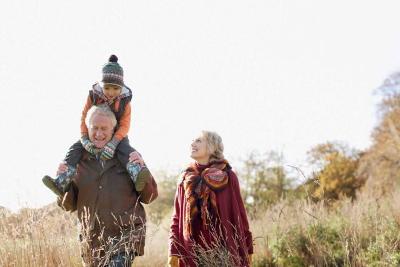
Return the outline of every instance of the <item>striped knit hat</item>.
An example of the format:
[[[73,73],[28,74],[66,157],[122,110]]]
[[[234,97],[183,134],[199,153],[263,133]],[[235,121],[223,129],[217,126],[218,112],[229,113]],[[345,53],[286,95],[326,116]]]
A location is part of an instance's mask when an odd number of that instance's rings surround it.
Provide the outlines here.
[[[122,87],[123,85],[124,87],[123,75],[123,71],[122,67],[118,64],[118,57],[112,54],[109,58],[109,62],[103,66],[102,71],[103,77],[102,82],[105,83],[118,85]]]

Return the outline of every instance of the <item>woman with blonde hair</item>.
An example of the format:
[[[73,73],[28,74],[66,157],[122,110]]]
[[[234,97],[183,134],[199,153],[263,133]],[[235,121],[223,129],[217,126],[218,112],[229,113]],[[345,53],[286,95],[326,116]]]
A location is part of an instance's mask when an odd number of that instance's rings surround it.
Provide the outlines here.
[[[204,131],[191,143],[191,157],[195,160],[185,170],[179,179],[174,204],[174,209],[170,229],[168,266],[172,267],[193,266],[249,266],[253,252],[252,236],[250,231],[246,213],[240,191],[238,179],[223,154],[224,148],[221,137],[217,133],[208,131]]]

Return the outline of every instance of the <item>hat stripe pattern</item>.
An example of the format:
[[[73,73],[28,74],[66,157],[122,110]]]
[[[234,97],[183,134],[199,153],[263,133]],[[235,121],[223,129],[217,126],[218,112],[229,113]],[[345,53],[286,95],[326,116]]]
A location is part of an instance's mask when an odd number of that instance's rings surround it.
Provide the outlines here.
[[[102,70],[103,77],[102,82],[106,83],[115,84],[123,87],[124,86],[123,75],[123,71],[122,67],[118,64],[118,59],[115,55],[111,55],[107,64],[105,64]]]

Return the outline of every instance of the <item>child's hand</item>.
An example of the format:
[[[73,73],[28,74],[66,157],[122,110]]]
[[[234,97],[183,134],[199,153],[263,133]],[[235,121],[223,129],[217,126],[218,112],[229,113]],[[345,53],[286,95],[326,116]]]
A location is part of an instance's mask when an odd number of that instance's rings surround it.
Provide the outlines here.
[[[143,159],[141,155],[137,151],[133,151],[135,152],[130,153],[129,157],[129,161],[133,163],[139,164],[141,167],[145,166],[144,160]]]
[[[64,163],[60,163],[56,174],[57,174],[57,176],[61,174],[62,173],[66,172],[68,169],[68,168],[67,164],[63,162]]]

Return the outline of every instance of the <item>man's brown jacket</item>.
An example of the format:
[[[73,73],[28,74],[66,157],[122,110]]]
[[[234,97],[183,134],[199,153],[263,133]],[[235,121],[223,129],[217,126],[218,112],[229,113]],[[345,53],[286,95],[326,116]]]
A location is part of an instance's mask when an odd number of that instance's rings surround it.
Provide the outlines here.
[[[80,232],[81,250],[84,261],[89,265],[101,265],[106,264],[109,256],[122,251],[131,252],[138,256],[143,255],[145,242],[145,230],[146,216],[142,203],[147,204],[151,202],[158,196],[157,185],[153,177],[147,182],[145,187],[141,192],[137,192],[129,175],[125,169],[116,158],[105,161],[103,167],[101,162],[90,156],[85,152],[84,156],[79,164],[70,189],[59,202],[59,205],[66,210],[71,212],[76,210],[80,224]]]

